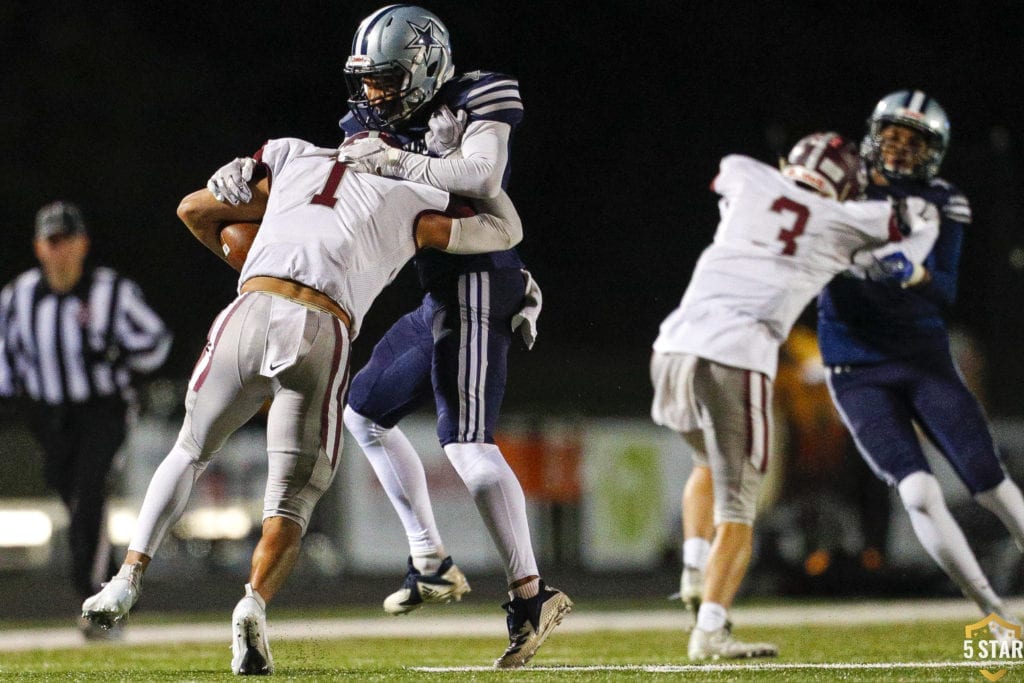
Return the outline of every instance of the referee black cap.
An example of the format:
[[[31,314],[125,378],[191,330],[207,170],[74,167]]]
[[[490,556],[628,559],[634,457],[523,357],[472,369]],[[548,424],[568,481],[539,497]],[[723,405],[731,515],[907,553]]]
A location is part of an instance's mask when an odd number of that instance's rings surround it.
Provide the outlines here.
[[[46,239],[59,236],[66,237],[87,234],[85,223],[80,210],[76,205],[66,201],[55,201],[43,207],[37,212],[35,226],[35,240]]]

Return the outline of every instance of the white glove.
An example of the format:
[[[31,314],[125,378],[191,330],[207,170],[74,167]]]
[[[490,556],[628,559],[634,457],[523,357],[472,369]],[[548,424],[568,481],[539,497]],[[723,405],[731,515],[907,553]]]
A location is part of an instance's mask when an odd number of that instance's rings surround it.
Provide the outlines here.
[[[445,157],[458,149],[468,118],[467,112],[463,109],[454,114],[446,105],[442,105],[439,109],[434,112],[428,122],[428,131],[425,135],[425,143],[429,152],[438,157]]]
[[[252,178],[257,162],[252,158],[247,157],[243,158],[237,158],[221,167],[208,179],[207,188],[218,201],[229,203],[236,206],[241,203],[248,203],[252,198],[252,193],[248,183]]]
[[[396,171],[399,165],[404,152],[381,139],[374,130],[370,134],[350,141],[346,140],[339,149],[338,160],[347,165],[352,171],[370,173],[383,176],[398,175]]]
[[[936,206],[920,197],[912,196],[900,200],[898,208],[900,220],[910,229],[911,233],[932,229],[938,230],[940,219]]]
[[[345,138],[339,149],[338,160],[343,163],[349,163],[388,149],[390,145],[382,139],[378,131],[368,131],[366,135],[355,137]]]

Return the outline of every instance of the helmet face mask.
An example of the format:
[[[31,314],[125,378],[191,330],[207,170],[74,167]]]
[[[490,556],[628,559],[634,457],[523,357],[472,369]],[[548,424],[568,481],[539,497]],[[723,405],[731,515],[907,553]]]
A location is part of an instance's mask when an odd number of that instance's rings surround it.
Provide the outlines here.
[[[921,91],[904,90],[892,93],[880,100],[867,122],[868,130],[861,144],[861,154],[872,169],[880,173],[889,181],[918,180],[929,180],[937,175],[949,142],[950,134],[950,124],[943,108],[933,99]]]
[[[399,65],[386,65],[382,67],[362,69],[346,67],[346,78],[351,96],[348,101],[350,108],[365,127],[376,130],[390,130],[396,122],[403,119],[403,104],[410,79],[408,73]]]
[[[852,200],[861,197],[867,185],[866,169],[855,145],[833,132],[810,134],[796,143],[790,152],[782,169],[782,174],[815,191],[826,197],[840,201]]]
[[[348,105],[353,114],[364,127],[379,130],[392,130],[410,119],[419,109],[433,98],[442,85],[454,75],[448,30],[436,15],[424,9],[408,5],[393,5],[381,9],[367,17],[360,25],[353,40],[352,50],[344,69],[350,95]]]

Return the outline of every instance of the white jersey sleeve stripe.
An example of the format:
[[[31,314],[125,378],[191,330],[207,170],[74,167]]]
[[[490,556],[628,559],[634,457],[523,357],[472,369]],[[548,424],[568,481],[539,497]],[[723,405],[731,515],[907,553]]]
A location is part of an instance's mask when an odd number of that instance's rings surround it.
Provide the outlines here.
[[[497,101],[506,100],[519,103],[521,101],[518,95],[517,91],[509,89],[503,89],[491,92],[472,99],[467,102],[467,106],[473,109],[486,104]]]
[[[473,114],[482,115],[504,110],[522,110],[524,106],[519,102],[502,102],[474,109]]]
[[[467,100],[471,102],[475,98],[498,89],[513,91],[518,96],[518,81],[511,79],[503,79],[486,84],[469,90],[466,95]]]

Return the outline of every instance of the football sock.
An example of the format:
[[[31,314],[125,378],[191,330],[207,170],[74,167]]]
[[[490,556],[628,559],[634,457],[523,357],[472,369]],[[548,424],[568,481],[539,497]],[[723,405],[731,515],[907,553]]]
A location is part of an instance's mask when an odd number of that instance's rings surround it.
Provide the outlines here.
[[[1007,476],[1001,483],[992,489],[975,495],[976,501],[997,516],[1007,528],[1019,549],[1024,553],[1024,498],[1019,487]]]
[[[702,571],[705,569],[710,551],[710,542],[706,539],[698,537],[686,539],[683,544],[683,562],[684,566],[697,569]]]
[[[194,483],[205,468],[205,464],[193,459],[182,447],[175,445],[155,471],[149,485],[137,519],[135,530],[128,548],[153,557],[167,531],[181,516],[189,500]]]
[[[422,574],[436,574],[445,558],[441,554],[435,553],[431,553],[426,555],[411,555],[413,566]]]
[[[435,555],[444,558],[444,548],[433,514],[424,468],[416,451],[402,431],[397,427],[385,428],[362,416],[347,405],[344,411],[344,422],[366,456],[399,517],[407,535],[411,555],[414,560]]]
[[[908,512],[915,533],[926,550],[939,566],[960,588],[965,595],[979,605],[984,613],[1001,608],[1002,602],[992,589],[973,553],[963,533],[946,507],[939,484],[933,475],[923,472],[915,472],[899,483],[898,490],[904,505]]]
[[[696,623],[696,627],[706,632],[711,632],[719,630],[725,626],[727,619],[727,611],[723,605],[717,603],[703,602],[698,611]]]
[[[510,589],[509,593],[510,599],[518,597],[518,598],[527,599],[534,597],[539,593],[539,578],[535,578],[530,581]]]
[[[512,583],[518,578],[539,574],[533,550],[527,516],[525,497],[521,485],[496,445],[483,443],[453,443],[445,446],[444,450],[456,471],[465,483],[498,550],[504,564],[508,583]]]

